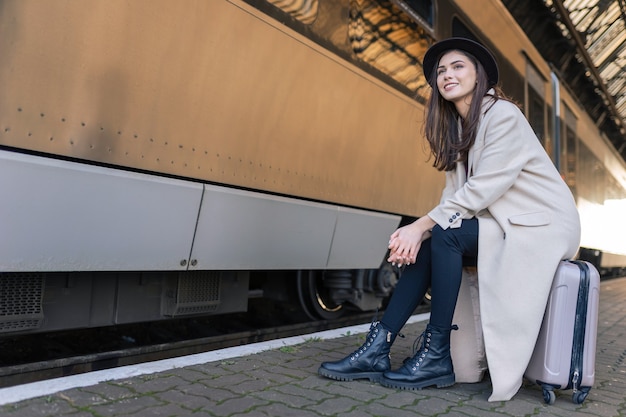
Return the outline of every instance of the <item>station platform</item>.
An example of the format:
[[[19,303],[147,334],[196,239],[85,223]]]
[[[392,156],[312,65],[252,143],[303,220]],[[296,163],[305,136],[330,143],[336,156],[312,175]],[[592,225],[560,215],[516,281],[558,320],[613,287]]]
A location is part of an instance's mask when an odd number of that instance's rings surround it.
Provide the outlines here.
[[[626,277],[602,281],[601,289],[595,384],[583,405],[573,404],[571,390],[558,391],[555,405],[544,404],[541,387],[527,382],[511,401],[489,403],[487,399],[491,391],[488,376],[481,383],[456,385],[443,389],[430,388],[419,391],[408,391],[389,389],[368,381],[339,382],[319,377],[317,371],[321,361],[338,359],[360,347],[370,323],[333,332],[325,332],[254,345],[129,367],[97,372],[15,387],[0,389],[0,415],[13,417],[64,416],[80,417],[95,416],[290,416],[307,417],[332,416],[355,417],[372,416],[391,417],[414,416],[575,416],[590,415],[603,417],[626,416]],[[424,330],[427,316],[416,316],[403,329],[404,339],[398,338],[392,349],[392,364],[396,369],[404,358],[411,355],[413,339]]]

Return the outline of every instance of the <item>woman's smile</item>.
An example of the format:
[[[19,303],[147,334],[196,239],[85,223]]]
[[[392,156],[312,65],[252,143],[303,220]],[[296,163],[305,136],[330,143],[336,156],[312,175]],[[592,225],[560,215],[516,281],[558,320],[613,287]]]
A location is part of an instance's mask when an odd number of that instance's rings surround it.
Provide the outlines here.
[[[450,90],[458,85],[458,83],[448,83],[444,84],[444,90],[446,91],[450,91]]]

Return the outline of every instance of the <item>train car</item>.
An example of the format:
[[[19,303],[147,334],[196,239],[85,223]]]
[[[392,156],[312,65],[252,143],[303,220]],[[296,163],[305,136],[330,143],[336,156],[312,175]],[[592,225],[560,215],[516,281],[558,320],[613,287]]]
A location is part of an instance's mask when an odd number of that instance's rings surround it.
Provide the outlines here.
[[[425,50],[438,39],[454,35],[473,37],[496,51],[505,90],[519,100],[548,151],[561,166],[564,176],[581,202],[605,200],[597,193],[610,192],[618,200],[626,198],[626,166],[519,28],[501,1],[489,0],[479,10],[471,1],[333,0],[247,0],[181,1],[153,0],[86,2],[79,0],[1,0],[0,5],[0,86],[0,284],[0,336],[161,320],[245,311],[251,296],[297,303],[310,318],[333,318],[350,309],[367,311],[379,308],[393,290],[398,272],[385,262],[388,236],[400,225],[424,214],[438,202],[444,176],[432,168],[421,130],[428,90],[420,65]],[[604,188],[587,182],[586,170],[603,170]],[[559,146],[565,140],[554,133],[556,124],[575,132],[567,148]],[[589,247],[603,252],[602,238]],[[567,111],[550,116],[563,106]]]

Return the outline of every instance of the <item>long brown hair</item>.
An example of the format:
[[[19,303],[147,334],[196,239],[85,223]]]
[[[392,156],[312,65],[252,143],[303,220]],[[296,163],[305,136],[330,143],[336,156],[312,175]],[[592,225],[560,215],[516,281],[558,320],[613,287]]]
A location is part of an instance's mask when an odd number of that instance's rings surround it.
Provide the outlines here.
[[[424,132],[430,146],[431,154],[434,158],[433,166],[440,171],[451,171],[455,169],[457,162],[461,161],[465,162],[470,148],[474,144],[481,116],[481,111],[483,98],[488,95],[492,98],[492,102],[485,112],[485,114],[498,99],[507,99],[498,86],[489,86],[487,75],[482,65],[474,56],[464,51],[458,50],[472,61],[476,69],[477,83],[473,93],[469,110],[466,118],[462,119],[456,109],[454,103],[446,100],[441,96],[437,87],[437,71],[436,66],[428,76],[430,85],[434,86],[427,104],[426,122],[424,126]],[[488,93],[490,88],[494,88],[494,94]],[[462,130],[459,133],[459,118]],[[442,55],[450,51],[442,52]]]

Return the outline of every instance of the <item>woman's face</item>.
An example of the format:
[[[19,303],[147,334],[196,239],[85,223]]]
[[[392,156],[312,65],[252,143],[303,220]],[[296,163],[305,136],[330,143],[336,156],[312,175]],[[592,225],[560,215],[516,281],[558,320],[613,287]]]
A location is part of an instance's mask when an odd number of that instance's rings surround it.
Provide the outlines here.
[[[451,50],[443,55],[440,60],[437,69],[437,85],[439,92],[443,98],[455,104],[457,110],[462,117],[466,117],[468,111],[471,103],[472,95],[477,83],[477,72],[475,66],[469,57],[459,51]]]

